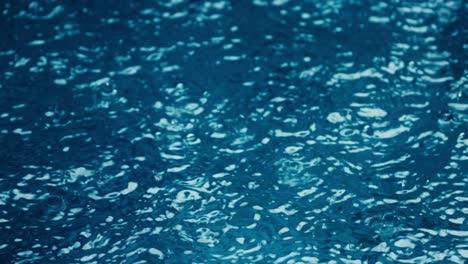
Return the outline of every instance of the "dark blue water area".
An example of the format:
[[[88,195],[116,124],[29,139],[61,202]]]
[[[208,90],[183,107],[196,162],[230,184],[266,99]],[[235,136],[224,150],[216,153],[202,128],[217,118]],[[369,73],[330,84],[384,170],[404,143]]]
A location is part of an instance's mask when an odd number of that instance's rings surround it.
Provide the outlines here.
[[[154,1],[24,1],[0,0],[0,263],[442,263],[464,263],[468,258],[468,208],[467,177],[468,145],[467,2],[462,0],[422,1],[267,0],[205,1],[174,0]]]

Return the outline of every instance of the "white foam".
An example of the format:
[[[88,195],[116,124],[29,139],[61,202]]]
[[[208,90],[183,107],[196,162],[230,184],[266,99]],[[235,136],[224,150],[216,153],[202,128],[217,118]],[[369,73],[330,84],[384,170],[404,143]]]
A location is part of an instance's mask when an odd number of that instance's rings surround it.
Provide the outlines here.
[[[151,194],[155,194],[159,192],[161,189],[162,188],[155,187],[151,187],[149,188],[148,188],[147,192]]]
[[[458,252],[463,258],[468,259],[468,249],[459,249],[457,250]]]
[[[225,167],[226,172],[227,171],[232,171],[236,169],[238,167],[234,164],[231,164]]]
[[[201,199],[201,197],[198,192],[191,190],[181,190],[183,191],[179,191],[176,197],[175,202],[178,203],[184,203],[188,201]]]
[[[40,39],[36,40],[34,40],[28,43],[30,44],[27,45],[33,46],[37,46],[45,44],[45,41]]]
[[[13,130],[13,133],[21,135],[27,135],[32,134],[32,131],[21,130],[23,129],[20,128],[16,128],[18,129]]]
[[[149,253],[153,255],[157,255],[159,259],[164,259],[164,255],[163,252],[155,248],[150,248],[148,251]]]
[[[317,188],[313,187],[309,188],[311,189],[307,189],[299,192],[296,194],[300,197],[303,197],[311,194],[317,191]]]
[[[183,171],[189,167],[191,166],[188,164],[185,165],[183,165],[178,167],[174,167],[167,169],[168,172],[172,172],[175,173]]]
[[[300,221],[296,227],[296,231],[301,231],[303,227],[308,223],[304,221],[301,221],[301,223]]]
[[[388,252],[390,249],[387,244],[386,242],[383,242],[379,244],[378,245],[371,249],[371,251],[378,252]]]
[[[330,113],[327,117],[327,120],[332,123],[340,123],[345,121],[346,120],[345,117],[343,117],[340,113],[336,112],[334,112]]]
[[[293,215],[298,212],[298,211],[294,209],[288,210],[286,209],[291,205],[282,205],[274,209],[270,209],[269,212],[276,214],[281,213],[283,213],[288,216]]]
[[[390,22],[390,18],[388,17],[382,17],[374,16],[370,16],[368,20],[368,21],[372,23],[385,24],[389,22]]]
[[[396,246],[402,248],[414,248],[415,246],[414,242],[413,244],[409,239],[401,239],[397,241],[393,244]]]
[[[232,55],[228,56],[224,56],[224,60],[229,61],[237,61],[242,59],[242,56],[239,56]]]
[[[179,160],[184,159],[184,157],[182,156],[177,155],[167,154],[163,152],[160,153],[162,154],[160,154],[162,158],[168,159]]]
[[[464,111],[468,110],[468,104],[458,103],[449,103],[448,106],[458,111]]]
[[[228,173],[220,172],[222,173],[217,173],[212,175],[213,178],[222,178],[230,174]]]
[[[219,139],[227,137],[226,136],[226,134],[224,133],[215,132],[210,135],[211,138],[215,138]]]
[[[285,153],[290,154],[291,154],[295,153],[303,149],[303,147],[299,146],[289,146],[285,148]]]
[[[120,192],[122,195],[126,195],[134,191],[135,191],[138,186],[139,185],[135,182],[129,182],[127,188],[123,190]]]
[[[65,85],[67,84],[67,80],[66,79],[62,79],[62,78],[60,79],[55,79],[54,82],[56,85]]]
[[[90,84],[91,87],[97,87],[101,85],[109,83],[110,79],[109,77],[106,77],[99,79],[95,81]]]
[[[236,237],[236,241],[240,244],[244,244],[245,240],[246,239],[242,237],[238,237],[237,239]]]
[[[133,75],[137,73],[141,68],[141,66],[130,66],[132,67],[128,67],[124,69],[119,72],[120,75]]]
[[[91,254],[87,256],[83,256],[80,260],[82,262],[87,262],[93,259],[98,255],[96,254]]]
[[[374,134],[375,137],[383,139],[387,139],[395,137],[399,135],[404,132],[406,132],[410,130],[408,127],[400,126],[401,127],[389,129],[384,131],[376,131]]]
[[[70,177],[69,181],[71,182],[75,182],[79,177],[88,177],[93,175],[94,173],[94,171],[86,169],[87,168],[81,167],[77,167],[79,168],[71,169],[70,172]]]
[[[106,161],[102,163],[102,167],[106,167],[113,166],[115,163],[111,160],[107,160],[109,161]]]
[[[382,109],[378,108],[368,108],[364,107],[359,110],[358,115],[362,116],[363,117],[370,117],[374,118],[381,117],[385,117],[387,114],[387,112]]]
[[[18,67],[20,67],[26,65],[30,60],[29,58],[22,58],[18,60],[15,64],[16,69]]]
[[[269,101],[278,103],[281,102],[286,101],[286,98],[282,97],[276,97],[272,99]]]
[[[382,78],[383,76],[382,74],[378,72],[374,69],[373,68],[369,68],[360,72],[352,73],[338,73],[333,76],[334,79],[343,80],[356,80],[365,77],[369,77]]]
[[[320,65],[319,65],[303,71],[299,74],[299,78],[303,79],[312,77],[321,70],[322,66]],[[308,59],[304,58],[305,61]]]
[[[289,0],[273,0],[272,4],[276,6],[280,6],[285,4],[289,2]]]
[[[161,109],[163,107],[163,103],[159,102],[161,101],[156,101],[154,105],[152,106],[157,109]]]
[[[308,130],[293,132],[286,132],[279,129],[277,129],[273,132],[275,132],[275,137],[305,137],[309,135],[310,133],[310,131]]]

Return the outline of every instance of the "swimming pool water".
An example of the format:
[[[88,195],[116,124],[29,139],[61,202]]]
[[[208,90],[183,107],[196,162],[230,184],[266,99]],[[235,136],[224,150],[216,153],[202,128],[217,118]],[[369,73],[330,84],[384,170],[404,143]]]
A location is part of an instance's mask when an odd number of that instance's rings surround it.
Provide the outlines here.
[[[0,263],[464,263],[468,257],[467,195],[468,109],[466,1],[342,1],[245,0],[81,1],[6,1],[0,1],[0,142]]]

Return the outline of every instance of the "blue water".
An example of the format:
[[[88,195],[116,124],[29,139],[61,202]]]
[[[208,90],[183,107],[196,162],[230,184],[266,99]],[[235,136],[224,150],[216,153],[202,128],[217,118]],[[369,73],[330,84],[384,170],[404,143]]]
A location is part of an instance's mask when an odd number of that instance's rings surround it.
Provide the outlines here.
[[[420,263],[464,263],[468,258],[468,179],[468,98],[466,1],[340,1],[245,0],[196,1],[180,0],[148,1],[8,1],[0,1],[0,263]]]

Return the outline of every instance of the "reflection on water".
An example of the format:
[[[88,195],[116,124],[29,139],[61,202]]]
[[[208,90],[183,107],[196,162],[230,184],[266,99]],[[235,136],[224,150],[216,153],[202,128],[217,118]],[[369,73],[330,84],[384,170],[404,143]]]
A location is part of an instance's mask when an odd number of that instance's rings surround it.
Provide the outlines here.
[[[0,83],[0,171],[0,257],[4,263],[329,263],[463,263],[468,257],[466,214],[468,141],[468,100],[464,16],[467,6],[463,1],[318,1],[268,0],[214,1],[111,1],[73,2],[47,0],[29,2],[5,1],[1,2]]]

